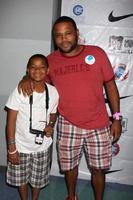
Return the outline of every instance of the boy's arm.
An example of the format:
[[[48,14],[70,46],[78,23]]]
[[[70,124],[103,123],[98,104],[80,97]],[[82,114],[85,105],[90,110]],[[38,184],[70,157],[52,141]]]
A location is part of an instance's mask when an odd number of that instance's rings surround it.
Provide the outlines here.
[[[120,113],[120,100],[119,93],[115,82],[112,78],[112,80],[105,83],[105,89],[107,97],[109,101],[110,109],[111,109],[112,115],[116,113]],[[111,127],[111,133],[113,137],[113,142],[117,142],[119,139],[121,135],[122,130],[121,121],[117,119],[114,119]]]
[[[7,144],[8,154],[8,159],[11,163],[15,164],[19,164],[19,156],[16,146],[15,136],[16,126],[16,120],[18,111],[13,110],[8,108],[7,113],[6,131]]]
[[[45,129],[44,128],[45,134],[47,137],[51,137],[53,134],[54,130],[54,126],[56,122],[57,117],[57,113],[51,113],[50,116],[49,122]]]
[[[48,126],[54,127],[55,124],[57,119],[57,113],[52,113],[51,112],[49,121]]]

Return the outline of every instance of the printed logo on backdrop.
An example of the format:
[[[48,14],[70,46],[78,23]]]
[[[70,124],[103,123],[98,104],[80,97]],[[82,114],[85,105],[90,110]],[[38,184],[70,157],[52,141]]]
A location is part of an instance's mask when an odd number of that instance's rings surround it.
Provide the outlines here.
[[[113,157],[117,155],[118,155],[118,154],[120,151],[120,147],[118,143],[114,143],[113,145],[112,143],[112,155]]]
[[[83,6],[81,5],[76,5],[73,7],[73,11],[74,15],[78,16],[81,15],[82,15],[83,11]]]
[[[121,81],[125,80],[128,76],[129,72],[129,71],[128,67],[124,64],[122,63],[118,63],[120,64],[116,64],[113,68],[115,76],[115,79]]]
[[[127,118],[123,118],[121,123],[122,125],[122,133],[126,132],[127,131],[128,119]]]
[[[85,11],[85,6],[81,3],[77,3],[79,4],[72,4],[69,9],[70,9],[69,14],[70,12],[69,16],[73,18],[77,24],[82,24],[80,23],[85,24],[85,16],[86,18]]]
[[[80,31],[79,33],[78,42],[78,44],[83,44],[81,45],[85,44],[84,45],[86,44],[86,40],[84,34],[83,35]]]
[[[109,14],[108,19],[110,22],[116,22],[122,20],[123,20],[132,16],[133,16],[133,12],[132,14],[122,15],[118,16],[114,16],[113,12],[115,11],[113,11]]]
[[[109,51],[113,51],[113,52],[115,51],[116,53],[120,53],[133,54],[133,36],[118,36],[112,35],[114,36],[110,36],[109,39],[109,45],[108,47]]]

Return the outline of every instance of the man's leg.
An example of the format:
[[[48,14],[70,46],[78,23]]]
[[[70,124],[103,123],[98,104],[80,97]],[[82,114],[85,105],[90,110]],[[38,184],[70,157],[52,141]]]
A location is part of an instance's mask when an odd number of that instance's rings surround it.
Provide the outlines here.
[[[93,169],[91,169],[91,180],[94,192],[95,198],[95,200],[103,200],[104,191],[105,185],[105,174],[103,170]]]
[[[75,168],[69,171],[66,171],[65,174],[65,179],[68,192],[68,196],[72,199],[70,200],[75,200],[76,192],[76,186],[78,174],[78,166],[75,167]]]
[[[78,166],[83,153],[83,143],[84,137],[83,139],[82,129],[79,128],[75,126],[66,120],[61,116],[59,116],[58,121],[58,136],[57,140],[59,161],[60,165],[61,171],[65,172],[65,179],[68,192],[68,198],[67,196],[66,200],[77,200],[76,190],[76,186],[78,174]]]
[[[28,200],[28,186],[29,185],[25,184],[19,187],[19,191],[21,199],[22,200]]]
[[[105,185],[105,170],[109,169],[111,164],[112,152],[112,146],[110,134],[110,128],[108,127],[106,127],[102,129],[90,130],[88,131],[87,136],[85,140],[85,146],[84,144],[86,156],[89,168],[90,166],[91,168],[91,177],[92,185],[94,190],[95,200],[103,200],[104,191]]]
[[[38,200],[39,196],[40,190],[39,188],[32,188],[32,200]]]

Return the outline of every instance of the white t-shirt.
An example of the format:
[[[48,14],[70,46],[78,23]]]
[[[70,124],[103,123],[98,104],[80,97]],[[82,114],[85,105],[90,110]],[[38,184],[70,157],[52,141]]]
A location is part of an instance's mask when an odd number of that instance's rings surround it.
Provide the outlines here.
[[[18,91],[17,86],[15,89],[9,97],[7,103],[6,102],[6,107],[10,108],[10,109],[18,111],[16,123],[16,131],[15,135],[16,143],[16,147],[19,152],[26,153],[31,153],[43,151],[47,149],[51,144],[52,143],[52,139],[53,138],[44,136],[44,139],[42,144],[41,145],[37,144],[35,144],[35,137],[37,136],[29,132],[30,120],[29,121],[30,115],[30,110],[29,97],[24,97],[23,94],[19,94]],[[35,129],[43,131],[45,127],[46,123],[46,95],[45,91],[42,93],[33,92],[32,116],[32,128]],[[47,84],[49,95],[49,108],[47,112],[47,124],[49,121],[50,113],[56,113],[57,109],[59,96],[57,91],[55,87],[48,84]]]

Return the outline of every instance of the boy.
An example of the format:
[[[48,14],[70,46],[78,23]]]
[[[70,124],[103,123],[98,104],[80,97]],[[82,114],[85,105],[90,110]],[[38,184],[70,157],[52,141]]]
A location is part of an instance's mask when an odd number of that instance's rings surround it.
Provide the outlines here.
[[[46,57],[40,54],[36,54],[31,57],[28,62],[27,67],[27,73],[34,83],[34,90],[33,94],[30,98],[27,96],[24,97],[23,94],[19,94],[17,87],[10,96],[6,104],[7,110],[7,122],[6,126],[7,136],[8,160],[7,175],[7,183],[11,185],[18,186],[21,200],[25,200],[28,199],[28,182],[32,187],[32,200],[37,200],[39,196],[40,189],[48,184],[49,180],[50,162],[50,147],[52,143],[52,137],[54,125],[56,121],[57,116],[56,114],[59,97],[56,88],[44,82],[48,73],[48,62]]]

